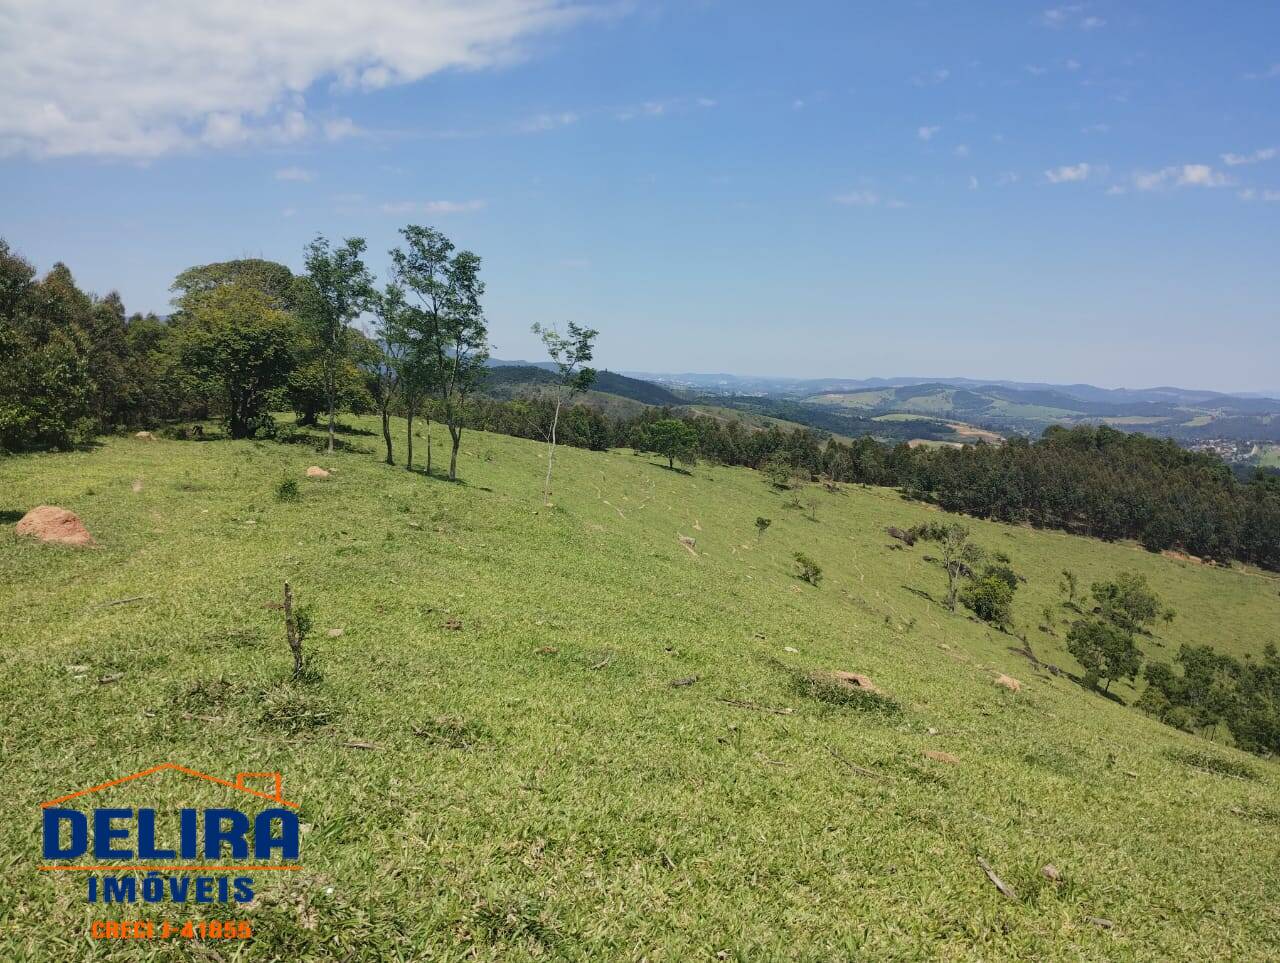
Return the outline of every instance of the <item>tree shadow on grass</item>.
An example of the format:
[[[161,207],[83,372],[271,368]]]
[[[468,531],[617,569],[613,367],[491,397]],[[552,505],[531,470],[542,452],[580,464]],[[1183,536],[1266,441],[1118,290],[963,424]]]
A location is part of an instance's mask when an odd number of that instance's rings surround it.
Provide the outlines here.
[[[1102,689],[1088,684],[1083,676],[1062,669],[1062,675],[1066,677],[1086,691],[1094,694],[1121,706],[1127,706],[1128,704],[1122,697],[1115,693],[1105,691]]]
[[[652,462],[646,462],[652,467],[658,468],[663,471],[669,472],[690,477],[694,476],[691,470],[678,466],[670,466]]]
[[[19,510],[0,510],[0,523],[16,523],[26,514]]]

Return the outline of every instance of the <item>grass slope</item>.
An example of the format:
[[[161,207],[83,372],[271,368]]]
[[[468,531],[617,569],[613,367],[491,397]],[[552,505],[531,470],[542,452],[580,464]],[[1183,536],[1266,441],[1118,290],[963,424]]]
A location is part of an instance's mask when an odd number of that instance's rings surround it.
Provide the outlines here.
[[[302,871],[259,880],[260,898],[251,911],[186,906],[180,916],[248,916],[257,930],[252,945],[218,947],[222,959],[965,959],[1272,960],[1280,953],[1278,766],[1172,730],[1030,666],[1003,636],[920,597],[941,595],[942,574],[915,550],[890,551],[882,528],[934,516],[885,490],[818,491],[818,523],[792,511],[749,470],[699,466],[684,475],[627,452],[560,452],[553,510],[540,506],[542,445],[468,432],[457,485],[381,465],[371,453],[320,456],[298,445],[108,441],[99,450],[0,461],[5,517],[45,502],[77,510],[102,544],[96,550],[63,550],[0,537],[0,687],[8,804],[0,817],[0,959],[105,958],[84,936],[88,920],[112,915],[84,904],[83,881],[38,873],[38,802],[169,759],[211,773],[280,769],[307,822]],[[1180,641],[1210,641],[1234,652],[1257,651],[1280,620],[1277,582],[1063,535],[975,522],[981,543],[1007,551],[1030,580],[1017,599],[1018,622],[1029,625],[1066,565],[1088,580],[1130,567],[1145,572],[1181,615],[1152,649],[1169,656]],[[288,658],[275,601],[286,578],[314,612],[322,681],[302,686],[283,681]],[[803,673],[835,669],[866,673],[892,695],[897,712],[803,685]],[[112,958],[189,959],[189,948],[145,943],[109,947]],[[827,570],[817,589],[792,577],[792,552],[809,553]],[[1033,631],[1036,653],[1070,668],[1056,638]],[[271,492],[283,475],[302,481],[302,501],[279,503]],[[1017,895],[1001,897],[976,864],[981,855]],[[329,481],[300,479],[310,463],[337,469]],[[993,684],[1001,671],[1026,683],[1016,695]],[[174,916],[174,907],[140,907],[115,915]],[[762,540],[752,530],[757,514],[775,520]],[[1039,873],[1051,861],[1063,874],[1056,886]],[[926,749],[954,754],[955,764],[925,758]]]

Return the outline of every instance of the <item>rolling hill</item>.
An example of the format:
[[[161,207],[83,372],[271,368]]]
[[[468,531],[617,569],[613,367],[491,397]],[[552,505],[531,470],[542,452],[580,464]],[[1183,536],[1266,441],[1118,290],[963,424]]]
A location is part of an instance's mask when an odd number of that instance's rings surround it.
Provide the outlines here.
[[[1053,532],[969,520],[978,542],[1006,554],[1023,577],[1013,616],[1025,643],[938,604],[945,577],[924,544],[907,549],[883,530],[945,517],[890,490],[811,486],[814,522],[750,470],[701,465],[682,473],[629,451],[563,450],[557,457],[554,507],[541,503],[544,445],[475,432],[465,434],[459,484],[380,464],[374,419],[358,419],[337,455],[271,442],[109,440],[81,452],[0,460],[7,519],[43,502],[76,510],[100,545],[77,551],[0,538],[0,604],[4,610],[0,709],[10,802],[0,819],[0,855],[7,865],[0,958],[85,958],[83,881],[36,871],[39,801],[168,759],[208,772],[281,770],[304,815],[303,870],[259,879],[249,954],[259,959],[991,959],[1274,960],[1280,953],[1278,908],[1280,769],[1275,763],[1159,724],[1129,706],[1138,692],[1120,682],[1111,701],[1073,682],[1057,583],[1064,567],[1088,581],[1139,571],[1180,616],[1140,643],[1149,656],[1167,659],[1185,642],[1256,656],[1280,618],[1276,580]],[[285,579],[311,615],[315,674],[291,682],[278,602]],[[853,693],[831,681],[834,670],[865,674],[881,695]],[[826,576],[816,587],[795,578],[794,553],[815,559]],[[117,958],[156,958],[156,946],[113,946]],[[191,904],[187,917],[214,918],[228,908]],[[297,500],[276,497],[287,478],[302,485]],[[313,462],[334,472],[327,480],[302,477]],[[128,915],[157,919],[160,910],[138,903]]]

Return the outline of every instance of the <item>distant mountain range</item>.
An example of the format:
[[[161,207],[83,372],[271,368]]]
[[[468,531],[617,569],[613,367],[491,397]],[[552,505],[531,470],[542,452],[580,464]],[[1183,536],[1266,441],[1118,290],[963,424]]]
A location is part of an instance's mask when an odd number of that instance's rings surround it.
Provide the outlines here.
[[[1052,392],[1081,401],[1120,403],[1143,402],[1198,405],[1223,399],[1264,402],[1273,409],[1280,406],[1280,400],[1258,393],[1231,393],[1166,386],[1139,389],[1123,388],[1107,389],[1084,383],[1064,385],[1048,383],[1004,380],[982,380],[959,377],[903,377],[858,379],[838,378],[803,379],[761,376],[745,376],[723,373],[662,373],[626,371],[629,376],[669,386],[719,394],[762,394],[786,396],[805,396],[834,392],[844,392],[934,384],[965,388],[1000,388],[1026,392]]]
[[[1037,436],[1051,425],[1109,424],[1117,429],[1170,437],[1188,446],[1212,448],[1229,460],[1244,464],[1266,464],[1280,448],[1280,399],[1165,386],[1141,389],[1108,389],[1086,384],[1058,385],[1045,383],[948,378],[792,379],[697,373],[673,374],[599,371],[595,386],[583,401],[616,415],[634,414],[644,406],[666,406],[720,418],[735,417],[754,427],[800,425],[843,436],[873,434],[887,441],[963,442],[1016,434]],[[524,396],[553,381],[553,363],[492,360],[486,392],[495,397]]]

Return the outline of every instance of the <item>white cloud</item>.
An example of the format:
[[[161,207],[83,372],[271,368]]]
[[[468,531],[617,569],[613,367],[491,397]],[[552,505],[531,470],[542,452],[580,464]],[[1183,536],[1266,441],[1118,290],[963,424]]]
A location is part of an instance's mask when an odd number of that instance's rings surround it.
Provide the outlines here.
[[[1046,179],[1053,184],[1083,181],[1089,177],[1094,168],[1088,163],[1080,163],[1075,165],[1064,165],[1044,172]]]
[[[867,190],[856,190],[836,195],[834,199],[837,204],[848,206],[869,207],[878,205],[881,199],[877,193]]]
[[[912,79],[912,83],[918,87],[922,87],[931,86],[943,83],[949,78],[951,73],[949,69],[945,68],[937,68],[926,74],[918,75]]]
[[[917,130],[917,137],[921,140],[926,142],[932,139],[942,128],[939,126],[920,126]]]
[[[480,69],[518,59],[529,37],[579,20],[590,11],[575,0],[286,0],[275,2],[173,0],[141,6],[130,0],[42,0],[0,5],[0,154],[55,156],[82,154],[143,158],[205,145],[216,148],[258,143],[290,143],[308,136],[318,125],[326,137],[350,136],[356,128],[348,119],[321,121],[307,117],[304,96],[315,84],[329,82],[350,90],[368,90],[416,81],[446,69]]]
[[[999,186],[1006,186],[1019,182],[1020,176],[1016,171],[1006,171],[997,175],[995,183]]]
[[[520,131],[528,133],[544,132],[570,126],[578,122],[580,116],[573,112],[566,111],[557,113],[541,113],[531,117],[520,125]]]
[[[1280,61],[1259,72],[1249,73],[1245,75],[1246,79],[1256,80],[1280,78]]]
[[[1166,167],[1156,171],[1135,173],[1133,179],[1135,187],[1143,192],[1163,189],[1167,187],[1201,187],[1216,188],[1230,186],[1232,182],[1230,178],[1204,164],[1186,164]]]
[[[968,145],[964,144],[961,144],[956,146],[953,150],[954,155],[959,158],[967,158],[970,153],[970,149]]]
[[[486,207],[486,202],[482,200],[454,201],[446,200],[434,200],[425,202],[405,201],[383,203],[379,209],[382,213],[402,215],[412,214],[441,215],[472,212]]]
[[[1246,201],[1280,202],[1280,190],[1272,189],[1260,189],[1248,188],[1238,192],[1239,198]]]
[[[695,102],[698,107],[706,109],[717,107],[718,103],[715,99],[707,97],[698,97]]]
[[[315,176],[315,172],[308,169],[293,166],[278,169],[275,173],[275,179],[283,181],[291,181],[308,182],[314,180]]]
[[[970,190],[978,190],[980,185],[977,176],[970,175],[968,182],[968,186]]]
[[[1064,5],[1047,9],[1041,14],[1041,23],[1046,26],[1054,28],[1060,28],[1075,26],[1085,30],[1097,29],[1105,25],[1106,21],[1097,15],[1085,15],[1087,4],[1078,3]]]
[[[1237,166],[1257,163],[1274,159],[1280,155],[1280,149],[1274,147],[1259,149],[1244,155],[1232,153],[1221,154],[1222,161],[1229,166]]]
[[[843,206],[858,207],[883,207],[891,209],[901,209],[907,206],[905,202],[892,198],[884,198],[873,190],[859,189],[837,195],[833,199],[835,203]]]
[[[660,101],[649,101],[634,107],[629,107],[619,111],[615,115],[619,121],[628,121],[638,117],[659,118],[664,117],[670,108],[676,105],[672,102]]]

